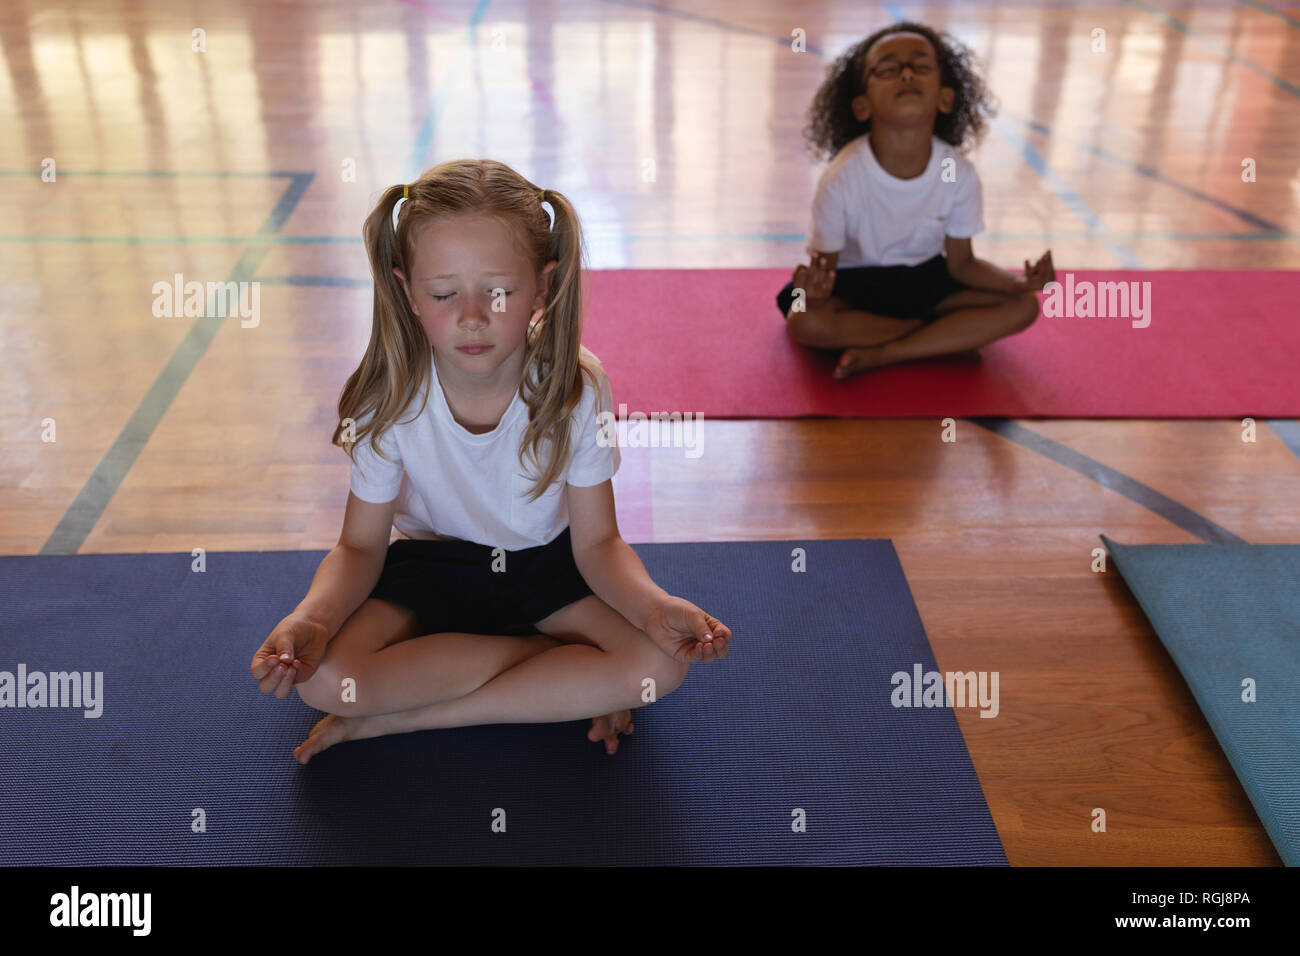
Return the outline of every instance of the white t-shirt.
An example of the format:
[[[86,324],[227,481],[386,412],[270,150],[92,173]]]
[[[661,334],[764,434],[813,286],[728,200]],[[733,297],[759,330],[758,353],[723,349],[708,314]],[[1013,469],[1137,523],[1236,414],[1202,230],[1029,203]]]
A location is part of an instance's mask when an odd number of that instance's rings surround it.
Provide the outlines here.
[[[865,133],[843,147],[821,174],[816,188],[806,249],[810,252],[840,252],[837,269],[866,266],[919,264],[943,252],[944,235],[966,239],[983,230],[981,185],[973,165],[947,142],[932,136],[931,156],[924,173],[909,180],[898,179],[882,169],[871,148],[869,135]]]
[[[385,461],[372,450],[369,436],[355,445],[350,482],[351,491],[362,500],[381,503],[397,499],[393,524],[411,538],[455,538],[513,551],[546,544],[562,533],[569,523],[564,485],[593,486],[612,478],[622,461],[616,443],[600,444],[598,412],[613,409],[609,379],[601,372],[599,397],[584,373],[582,397],[571,418],[571,459],[558,478],[536,501],[525,500],[532,483],[519,459],[520,440],[528,423],[528,409],[519,390],[494,430],[474,435],[454,420],[431,360],[431,394],[419,417],[405,422],[424,399],[421,390],[378,441],[394,464]],[[543,464],[551,443],[543,439],[538,452]],[[373,417],[369,414],[358,421],[358,429]]]

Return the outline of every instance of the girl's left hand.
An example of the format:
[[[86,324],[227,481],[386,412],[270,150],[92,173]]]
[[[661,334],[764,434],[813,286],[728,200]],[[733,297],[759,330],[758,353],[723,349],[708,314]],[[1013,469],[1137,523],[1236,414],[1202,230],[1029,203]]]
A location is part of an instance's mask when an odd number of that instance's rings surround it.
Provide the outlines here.
[[[1028,260],[1025,260],[1025,272],[1022,284],[1026,291],[1040,291],[1049,283],[1055,281],[1056,277],[1051,257],[1051,253],[1049,249],[1032,267]]]
[[[712,662],[726,657],[729,652],[729,644],[732,634],[729,628],[690,602],[677,597],[669,597],[657,606],[646,621],[645,632],[666,655],[682,663]]]

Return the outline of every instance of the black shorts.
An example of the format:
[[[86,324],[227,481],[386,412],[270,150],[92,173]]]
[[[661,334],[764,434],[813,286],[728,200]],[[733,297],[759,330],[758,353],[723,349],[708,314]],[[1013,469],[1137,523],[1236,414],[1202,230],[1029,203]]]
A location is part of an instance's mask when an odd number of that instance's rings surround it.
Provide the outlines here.
[[[853,267],[837,270],[831,295],[840,299],[852,308],[887,317],[931,319],[936,318],[934,307],[949,296],[966,288],[948,274],[945,256],[941,254],[915,266],[904,265]],[[777,294],[777,303],[783,317],[787,316],[794,299],[792,281]]]
[[[570,532],[567,528],[549,544],[513,551],[504,551],[499,559],[493,559],[493,547],[465,541],[400,539],[390,543],[381,575],[369,597],[390,601],[412,610],[419,617],[421,634],[452,632],[492,635],[522,635],[538,633],[535,624],[558,610],[592,593],[573,560]],[[493,571],[494,560],[504,562],[504,570]]]

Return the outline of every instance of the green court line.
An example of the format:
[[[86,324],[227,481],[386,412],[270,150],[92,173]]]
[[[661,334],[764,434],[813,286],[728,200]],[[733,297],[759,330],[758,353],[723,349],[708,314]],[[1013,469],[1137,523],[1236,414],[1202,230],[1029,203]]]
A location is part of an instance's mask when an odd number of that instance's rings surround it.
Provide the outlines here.
[[[198,170],[70,170],[56,168],[56,177],[147,178],[289,178],[315,174],[304,171],[241,171],[219,170],[206,171]],[[37,169],[0,170],[1,177],[29,177],[40,181],[42,171]]]
[[[27,236],[20,235],[0,236],[0,242],[43,244],[55,243],[118,244],[126,245],[145,244],[212,244],[267,245],[305,243],[361,243],[361,236],[284,236],[257,234],[249,236],[232,236],[208,235],[172,237],[162,236]]]

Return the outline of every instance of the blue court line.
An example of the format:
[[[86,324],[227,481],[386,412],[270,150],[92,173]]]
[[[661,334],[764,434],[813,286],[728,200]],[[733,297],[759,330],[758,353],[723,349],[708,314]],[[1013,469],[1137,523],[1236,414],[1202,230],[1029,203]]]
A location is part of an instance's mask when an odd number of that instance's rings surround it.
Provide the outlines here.
[[[1074,147],[1085,149],[1102,158],[1122,165],[1146,177],[1232,214],[1248,224],[1270,233],[1285,233],[1283,227],[1245,210],[1164,176],[1155,169],[1113,154],[1104,149],[1057,134],[1048,126],[1037,121],[1017,116],[1010,110],[1002,110],[1007,114],[1017,118],[1021,123],[1042,134],[1067,143]]]
[[[1300,20],[1274,8],[1276,6],[1254,0],[1236,0],[1240,4],[1258,10],[1281,19],[1288,23],[1290,26],[1300,28]]]
[[[1247,542],[1215,523],[1150,487],[1106,465],[1030,429],[1019,423],[1000,418],[969,418],[971,422],[1063,465],[1108,489],[1119,493],[1204,541],[1215,544],[1243,544]]]
[[[1122,241],[1102,237],[1110,234],[1106,231],[1099,215],[1069,183],[1051,166],[1037,149],[1005,118],[998,116],[992,120],[998,131],[1016,147],[1027,164],[1037,172],[1051,190],[1092,233],[1096,233],[1100,242],[1126,269],[1141,269],[1145,266],[1134,250]]]
[[[1267,423],[1278,437],[1296,456],[1300,459],[1300,421],[1292,419],[1267,419]]]
[[[1296,96],[1300,96],[1300,87],[1293,83],[1238,55],[1234,51],[1215,42],[1177,18],[1143,0],[1128,0],[1129,4],[1163,20],[1172,27],[1218,55],[1248,69],[1256,74],[1268,79],[1280,88]]]
[[[197,318],[116,439],[99,462],[41,549],[40,554],[75,554],[100,518],[125,477],[225,319]],[[314,178],[314,173],[295,173],[285,191],[260,228],[259,233],[269,234],[280,230]],[[249,281],[271,247],[266,245],[246,248],[226,278],[227,282]],[[207,312],[213,312],[213,303],[209,302]]]
[[[411,183],[425,170],[425,161],[446,100],[459,78],[466,72],[454,56],[443,72],[437,87],[438,93],[417,135],[413,151],[404,171],[403,183]],[[479,25],[490,0],[478,0],[467,26],[467,40],[472,46]]]

